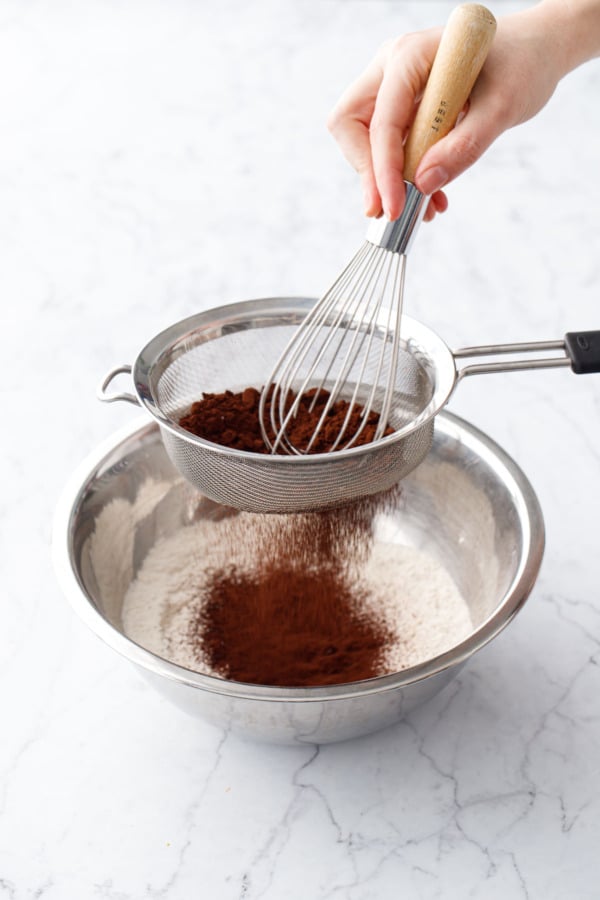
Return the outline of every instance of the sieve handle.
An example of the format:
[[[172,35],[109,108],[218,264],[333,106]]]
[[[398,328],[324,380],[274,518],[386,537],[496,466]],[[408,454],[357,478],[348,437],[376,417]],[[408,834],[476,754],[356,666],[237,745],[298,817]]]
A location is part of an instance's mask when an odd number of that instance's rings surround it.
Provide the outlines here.
[[[127,392],[121,393],[107,393],[107,388],[117,375],[122,374],[131,374],[132,370],[132,365],[121,365],[110,370],[99,385],[97,391],[97,396],[101,401],[106,402],[125,401],[139,406],[139,401],[135,395]]]
[[[481,4],[467,3],[456,8],[451,14],[445,27],[418,110],[408,135],[405,147],[404,179],[412,183],[418,166],[427,150],[448,133],[454,126],[469,96],[489,51],[496,29],[496,21],[492,13]]]
[[[575,374],[587,374],[600,373],[600,331],[591,331],[568,332],[562,340],[540,342],[487,345],[463,348],[452,353],[455,361],[466,358],[505,355],[516,355],[522,357],[505,361],[474,363],[457,370],[458,379],[473,375],[536,369],[554,368],[570,366]],[[551,356],[530,356],[530,354],[546,353],[550,351],[558,351],[559,355]]]

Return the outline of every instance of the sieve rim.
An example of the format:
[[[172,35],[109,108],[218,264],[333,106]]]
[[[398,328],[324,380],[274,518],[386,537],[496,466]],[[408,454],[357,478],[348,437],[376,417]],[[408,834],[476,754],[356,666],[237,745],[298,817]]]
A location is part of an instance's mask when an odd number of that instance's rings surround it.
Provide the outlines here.
[[[81,502],[93,482],[126,442],[144,443],[157,427],[138,418],[112,435],[81,463],[69,480],[58,502],[53,523],[52,554],[55,573],[64,593],[75,613],[100,639],[126,659],[154,676],[227,697],[265,702],[326,702],[392,691],[440,674],[450,668],[461,666],[493,639],[510,623],[525,603],[535,584],[544,553],[545,533],[543,515],[538,498],[528,478],[511,456],[486,434],[467,421],[444,410],[437,419],[437,430],[473,452],[489,465],[501,482],[509,487],[516,506],[522,532],[519,566],[501,601],[491,614],[465,639],[442,654],[398,672],[343,684],[308,687],[283,687],[238,682],[194,672],[155,654],[128,638],[104,617],[86,591],[73,556],[73,526]]]
[[[291,321],[299,316],[305,316],[316,303],[318,299],[300,296],[282,296],[239,301],[212,308],[182,319],[155,335],[141,350],[132,367],[133,386],[139,403],[161,427],[192,446],[206,450],[214,454],[258,464],[293,465],[311,465],[367,455],[403,440],[430,422],[446,404],[459,380],[454,357],[449,347],[435,331],[410,316],[402,316],[401,345],[414,355],[425,352],[428,362],[433,363],[434,380],[432,396],[427,404],[417,416],[392,434],[370,443],[330,453],[313,453],[305,455],[264,454],[230,448],[193,434],[163,413],[152,387],[152,377],[155,369],[172,351],[174,346],[203,327],[207,330],[230,327],[238,323],[248,323],[254,316],[262,327],[268,317],[278,318],[272,325],[281,325],[281,315],[289,316]],[[203,392],[199,387],[198,396]]]

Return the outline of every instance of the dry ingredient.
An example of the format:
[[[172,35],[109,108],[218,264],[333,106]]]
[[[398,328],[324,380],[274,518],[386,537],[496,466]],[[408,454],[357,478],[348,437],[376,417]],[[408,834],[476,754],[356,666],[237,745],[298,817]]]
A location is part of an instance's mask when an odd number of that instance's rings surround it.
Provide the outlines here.
[[[248,571],[233,564],[210,573],[204,592],[204,601],[191,625],[189,637],[211,668],[224,677],[238,681],[285,686],[313,686],[360,680],[376,676],[391,634],[380,619],[366,613],[364,592],[356,579],[355,569],[370,543],[373,511],[390,499],[387,495],[352,504],[340,509],[290,516],[284,521],[254,517],[260,528],[249,529],[240,539],[252,548],[253,566]]]
[[[241,572],[234,568],[228,571],[212,573],[205,586],[205,599],[191,623],[189,638],[196,650],[205,656],[210,667],[224,677],[241,682],[285,686],[315,686],[362,680],[377,675],[386,645],[392,636],[382,621],[365,614],[361,606],[361,595],[329,568],[317,573],[270,567],[270,571]]]
[[[180,426],[202,438],[234,449],[265,454],[270,452],[262,436],[259,419],[260,392],[255,388],[250,387],[236,393],[229,390],[219,393],[205,393],[179,421]],[[363,407],[356,404],[346,424],[346,416],[349,406],[348,401],[341,399],[333,403],[324,423],[310,449],[309,453],[320,453],[329,451],[343,428],[347,440],[362,429],[355,440],[355,446],[361,446],[373,441],[379,420],[379,413],[371,412],[363,426],[362,415]],[[329,391],[312,389],[303,394],[296,414],[285,428],[290,443],[299,450],[305,449],[314,433],[329,396]],[[287,409],[294,401],[295,395],[290,391]],[[270,395],[267,395],[266,417],[268,421]],[[387,427],[384,435],[393,434],[393,428]],[[272,430],[268,427],[269,436],[272,441],[275,436]],[[316,394],[316,401],[312,409],[312,402]]]
[[[147,556],[126,595],[123,608],[124,633],[152,652],[195,671],[248,682],[295,686],[342,683],[398,671],[434,657],[456,645],[473,631],[468,607],[442,565],[416,548],[399,544],[392,517],[386,515],[386,500],[379,499],[327,513],[280,516],[233,513],[218,520],[201,520],[158,542]]]

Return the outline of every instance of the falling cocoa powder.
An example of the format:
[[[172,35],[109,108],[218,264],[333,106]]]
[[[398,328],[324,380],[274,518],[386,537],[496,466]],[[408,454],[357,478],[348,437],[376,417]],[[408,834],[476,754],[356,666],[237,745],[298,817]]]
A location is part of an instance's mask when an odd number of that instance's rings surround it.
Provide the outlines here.
[[[243,535],[244,548],[232,542],[226,563],[211,571],[203,586],[201,603],[190,621],[188,639],[200,661],[225,678],[257,684],[303,687],[351,682],[376,676],[393,635],[383,621],[370,613],[356,578],[358,561],[367,557],[372,541],[372,522],[375,511],[385,505],[385,498],[370,498],[341,509],[285,517],[255,516],[252,530]],[[261,433],[259,418],[260,391],[250,387],[238,392],[205,393],[180,420],[180,425],[198,436],[230,448],[259,453],[269,452]],[[296,449],[305,449],[312,436],[329,397],[327,390],[306,392],[285,433]],[[340,399],[333,404],[310,450],[316,453],[330,450],[344,426],[350,403]],[[354,407],[345,429],[348,437],[360,430],[355,445],[372,442],[380,416],[372,412],[363,424],[361,406]],[[234,561],[240,554],[251,557],[251,565],[242,567]]]
[[[324,511],[288,517],[281,526],[268,517],[256,517],[257,529],[246,537],[254,562],[249,570],[230,564],[213,571],[203,589],[203,602],[191,622],[189,638],[201,658],[224,677],[244,682],[289,686],[312,686],[355,681],[375,676],[392,635],[382,621],[365,612],[364,598],[351,577],[358,557],[370,546],[373,513],[381,499],[370,499],[333,511]],[[205,394],[180,421],[180,425],[193,433],[230,448],[261,453],[269,452],[261,433],[259,418],[260,391],[250,386],[242,391]],[[329,397],[327,390],[305,393],[287,431],[288,438],[297,449],[306,449]],[[349,402],[338,399],[332,406],[310,452],[327,452],[344,426]],[[371,412],[355,443],[359,445],[372,441],[380,416]],[[362,406],[353,410],[345,431],[349,437],[361,427]],[[239,548],[232,547],[232,558]]]
[[[370,612],[363,589],[359,588],[356,572],[371,551],[373,514],[386,507],[395,491],[336,510],[279,517],[255,515],[252,520],[255,527],[246,533],[247,548],[251,547],[252,566],[245,569],[232,564],[212,571],[203,589],[203,601],[191,622],[188,638],[201,658],[222,677],[248,683],[298,687],[337,684],[378,676],[393,634],[383,620]],[[241,548],[230,547],[234,558]]]
[[[260,390],[249,387],[239,392],[205,393],[178,422],[181,426],[192,433],[205,439],[235,449],[264,454],[271,452],[262,437],[259,419]],[[340,399],[333,403],[309,453],[329,452],[343,428],[347,440],[361,429],[353,445],[358,446],[373,442],[380,415],[374,411],[369,414],[363,427],[363,406],[356,404],[345,426],[346,416],[350,405],[348,401]],[[302,395],[297,412],[286,428],[287,438],[300,452],[306,448],[317,426],[330,395],[328,391],[312,389]],[[266,419],[270,419],[270,395],[267,395]],[[290,391],[287,409],[294,401],[295,395]],[[276,436],[269,425],[267,431],[271,440]],[[393,428],[387,427],[384,435],[393,434]],[[316,403],[311,407],[316,394]]]

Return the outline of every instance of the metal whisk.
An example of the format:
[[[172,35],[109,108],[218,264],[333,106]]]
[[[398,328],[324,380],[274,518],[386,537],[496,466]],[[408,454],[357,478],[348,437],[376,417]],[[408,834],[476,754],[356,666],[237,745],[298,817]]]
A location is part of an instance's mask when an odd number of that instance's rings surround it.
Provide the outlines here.
[[[392,222],[382,218],[373,222],[368,231],[366,241],[326,293],[303,320],[274,367],[262,391],[259,412],[262,434],[272,453],[283,452],[301,455],[310,452],[337,401],[344,398],[348,404],[342,425],[327,450],[344,450],[355,444],[374,410],[380,415],[373,440],[382,438],[391,419],[406,421],[406,412],[392,412],[402,403],[401,376],[398,372],[399,349],[406,257],[430,199],[413,184],[416,169],[426,150],[451,130],[467,100],[489,50],[497,26],[493,15],[480,4],[465,4],[454,9],[445,28],[418,111],[406,141],[404,173],[407,199],[400,218]],[[288,427],[310,391],[309,409],[313,411],[323,390],[330,392],[309,441],[300,448],[291,440]],[[357,406],[362,407],[359,427],[349,427]]]

